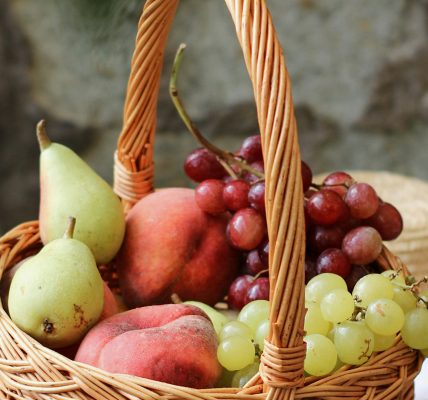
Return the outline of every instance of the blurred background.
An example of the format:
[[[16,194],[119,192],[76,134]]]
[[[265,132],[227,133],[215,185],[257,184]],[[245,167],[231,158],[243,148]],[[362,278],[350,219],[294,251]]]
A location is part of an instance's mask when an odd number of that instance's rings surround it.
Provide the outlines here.
[[[340,0],[268,0],[285,53],[292,80],[303,157],[312,167],[315,173],[333,169],[387,170],[428,180],[428,2],[424,0],[361,0],[352,2]],[[0,233],[21,222],[38,217],[38,150],[35,137],[35,123],[43,117],[47,119],[50,138],[71,147],[89,162],[109,182],[112,178],[112,156],[121,127],[121,115],[137,23],[143,4],[143,0],[84,0],[62,1],[0,0]],[[183,160],[196,144],[179,119],[168,96],[167,83],[174,54],[179,43],[186,42],[188,46],[180,75],[179,88],[189,112],[206,136],[223,148],[235,151],[244,137],[258,131],[252,92],[232,23],[222,0],[182,0],[169,41],[160,95],[158,132],[156,140],[156,186],[191,186],[182,169]]]

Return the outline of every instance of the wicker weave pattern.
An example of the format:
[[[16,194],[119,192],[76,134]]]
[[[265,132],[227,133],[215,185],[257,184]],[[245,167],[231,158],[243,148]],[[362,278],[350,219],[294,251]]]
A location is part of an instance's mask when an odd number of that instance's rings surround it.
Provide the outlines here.
[[[412,381],[420,366],[421,358],[398,339],[394,347],[371,358],[369,362],[358,368],[343,367],[333,375],[323,378],[303,378],[303,362],[304,356],[303,335],[304,301],[303,280],[304,274],[303,261],[305,248],[302,185],[300,177],[300,157],[291,94],[291,87],[281,48],[277,38],[264,0],[225,0],[234,21],[254,90],[262,139],[267,180],[267,215],[271,247],[270,262],[271,296],[271,328],[262,362],[260,374],[255,376],[244,389],[233,388],[198,390],[175,386],[140,378],[111,374],[90,366],[76,363],[41,345],[17,328],[1,308],[0,313],[0,394],[3,398],[26,399],[202,399],[209,400],[232,399],[341,399],[392,400],[413,398]],[[124,112],[124,124],[115,158],[115,190],[122,197],[126,210],[152,189],[153,175],[153,143],[156,124],[156,107],[165,41],[179,0],[148,0],[140,20]],[[0,239],[0,272],[23,258],[38,251],[40,247],[37,222],[31,222],[17,227]],[[383,268],[397,268],[402,265],[386,248],[378,261]]]
[[[164,49],[170,27],[178,4],[178,0],[166,1],[147,1],[139,23],[134,54],[132,60],[132,67],[128,85],[123,117],[124,121],[123,128],[118,141],[118,150],[115,155],[115,191],[124,201],[126,210],[146,194],[153,190],[153,178],[154,174],[153,161],[153,147],[156,125],[156,112],[160,80],[163,63]]]
[[[271,286],[270,298],[271,303],[269,340],[273,346],[267,344],[262,363],[261,373],[265,382],[273,386],[267,398],[293,398],[295,387],[303,385],[303,365],[305,350],[303,343],[304,291],[304,262],[305,244],[302,183],[300,176],[300,158],[296,126],[291,95],[291,85],[280,46],[269,14],[264,1],[242,1],[226,1],[235,24],[249,74],[252,81],[256,102],[265,162],[266,184],[266,204],[270,250],[269,270]]]

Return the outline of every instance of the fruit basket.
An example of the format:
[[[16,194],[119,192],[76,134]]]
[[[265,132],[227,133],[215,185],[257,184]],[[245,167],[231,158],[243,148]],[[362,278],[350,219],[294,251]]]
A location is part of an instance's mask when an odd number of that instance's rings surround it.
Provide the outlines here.
[[[393,347],[371,357],[369,361],[360,367],[344,366],[330,375],[319,378],[304,376],[303,366],[305,355],[303,324],[305,312],[304,285],[305,232],[300,155],[291,92],[291,86],[284,59],[266,4],[264,0],[225,0],[234,22],[254,91],[262,140],[266,178],[266,210],[271,247],[269,257],[270,297],[270,330],[262,357],[260,371],[244,388],[219,388],[198,390],[125,375],[111,374],[103,370],[72,361],[40,344],[17,328],[4,310],[0,310],[0,392],[3,398],[18,399],[193,399],[217,400],[224,399],[409,399],[413,399],[413,381],[420,368],[422,359],[418,352],[409,348],[397,337]],[[124,112],[124,123],[114,158],[115,191],[120,196],[126,212],[141,198],[153,190],[153,146],[156,124],[156,108],[165,43],[179,0],[147,0],[139,24]],[[0,239],[0,265],[2,272],[20,260],[38,251],[41,246],[37,221],[21,224]],[[406,269],[396,257],[384,248],[377,261],[381,269]],[[116,278],[115,273],[110,273],[112,284]]]

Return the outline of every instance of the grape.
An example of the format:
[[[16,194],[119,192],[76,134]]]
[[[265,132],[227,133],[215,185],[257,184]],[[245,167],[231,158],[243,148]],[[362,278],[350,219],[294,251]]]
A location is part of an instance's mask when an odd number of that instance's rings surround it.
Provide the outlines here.
[[[246,263],[245,272],[250,275],[255,275],[263,270],[268,268],[262,262],[259,255],[259,251],[256,249],[249,252],[246,258]]]
[[[261,277],[254,280],[247,289],[247,293],[245,303],[249,303],[256,300],[269,300],[269,278],[265,277]]]
[[[253,163],[253,162],[262,160],[263,156],[261,142],[261,135],[255,135],[246,138],[243,142],[238,154],[242,157],[249,163]]]
[[[310,230],[311,224],[310,218],[308,214],[307,207],[307,200],[308,199],[304,198],[304,214],[305,230],[306,236]]]
[[[397,334],[404,324],[404,313],[399,305],[390,299],[377,299],[368,305],[365,315],[365,320],[367,327],[375,333],[375,334],[387,336]]]
[[[346,321],[336,326],[334,337],[334,342],[338,356],[343,363],[354,365],[360,365],[366,362],[372,354],[374,346],[374,335],[365,325],[363,321]]]
[[[244,208],[235,213],[229,223],[229,235],[231,243],[238,249],[247,250],[255,249],[262,241],[266,232],[266,223],[264,218],[255,210],[251,208]]]
[[[250,172],[246,171],[243,175],[243,178],[250,183],[253,183],[259,180],[261,178],[255,175]],[[264,173],[264,166],[263,161],[256,161],[250,164],[250,166],[255,170],[259,172]]]
[[[251,206],[252,207],[257,210],[264,214],[265,212],[265,182],[264,180],[256,182],[252,185],[248,193],[248,200]]]
[[[311,279],[317,275],[316,264],[316,260],[312,259],[311,257],[307,255],[305,259],[305,284],[307,284]]]
[[[266,237],[258,248],[260,259],[263,265],[268,266],[269,260],[269,241]]]
[[[406,313],[415,308],[416,308],[417,300],[413,293],[406,289],[396,285],[393,285],[393,298],[392,300],[398,304],[400,306],[404,313]]]
[[[209,179],[204,181],[199,184],[195,191],[195,199],[197,204],[201,210],[207,213],[215,215],[220,214],[226,211],[226,206],[223,200],[223,189],[224,185],[223,181],[216,179]]]
[[[350,273],[351,269],[351,265],[345,255],[341,250],[332,248],[334,249],[327,249],[321,253],[317,260],[317,264],[316,268],[318,273],[334,273],[341,276],[341,277],[346,278]]]
[[[338,185],[342,185],[348,187],[349,187],[355,182],[351,175],[343,171],[335,171],[326,176],[323,181],[323,185],[330,186]]]
[[[301,161],[301,171],[303,186],[303,191],[304,193],[309,189],[312,182],[312,178],[313,176],[312,171],[308,164],[303,161]]]
[[[254,334],[252,330],[245,324],[239,321],[230,321],[225,324],[220,332],[218,336],[219,341],[222,341],[229,337],[234,336],[239,336],[247,338],[251,340],[254,339]]]
[[[332,340],[333,343],[334,341],[334,339],[336,328],[338,325],[333,325],[333,326],[329,331],[326,336],[331,340]]]
[[[250,364],[253,363],[255,355],[255,349],[251,340],[246,337],[236,336],[231,336],[220,342],[217,351],[217,357],[219,362],[222,366],[230,371],[240,370]]]
[[[388,349],[391,348],[394,343],[396,339],[396,335],[388,335],[390,336],[379,335],[374,333],[374,346],[373,351],[376,352],[383,351]]]
[[[223,198],[225,205],[229,210],[236,211],[249,206],[248,196],[250,185],[246,181],[239,179],[233,180],[225,184],[223,192]]]
[[[304,193],[304,197],[307,199],[309,199],[313,195],[319,191],[312,188],[311,188],[309,189]]]
[[[231,385],[231,387],[240,387],[242,388],[250,379],[256,375],[259,370],[260,361],[257,361],[240,370],[236,372],[235,373],[232,380]]]
[[[345,289],[334,289],[324,296],[321,301],[320,306],[321,313],[323,318],[327,321],[334,323],[339,323],[344,321],[350,318],[354,311],[354,303],[352,295]]]
[[[353,290],[352,294],[354,298],[357,298],[357,304],[361,307],[367,307],[371,303],[376,300],[382,298],[388,299],[392,299],[394,294],[393,289],[393,285],[388,279],[383,276],[379,274],[368,274],[359,280],[356,284]]]
[[[259,347],[263,352],[264,348],[264,343],[265,339],[268,335],[270,326],[269,320],[264,320],[258,325],[255,336],[255,343],[259,345]]]
[[[306,306],[307,310],[304,321],[304,329],[307,335],[316,334],[320,334],[326,336],[331,328],[331,323],[327,321],[323,318],[319,304],[315,303],[308,303]]]
[[[251,275],[243,275],[236,278],[232,283],[229,288],[228,295],[228,305],[234,309],[241,310],[246,303],[246,299],[247,291],[254,279]]]
[[[344,238],[342,244],[342,250],[352,264],[368,264],[376,260],[376,259],[380,254],[382,250],[382,240],[378,232],[374,228],[363,226],[354,229],[347,233]]]
[[[334,344],[327,337],[317,334],[305,336],[304,340],[306,343],[306,355],[304,363],[304,370],[309,374],[313,376],[320,376],[328,374],[334,369],[337,361],[337,353]]]
[[[342,171],[338,171],[330,174],[324,179],[323,184],[325,187],[325,189],[332,190],[339,194],[342,197],[344,197],[348,189],[354,182],[353,178],[348,174]]]
[[[307,205],[307,210],[310,220],[316,224],[321,225],[330,225],[334,224],[346,216],[347,210],[346,204],[338,194],[329,190],[320,190],[309,198]]]
[[[269,301],[263,300],[256,300],[244,306],[240,312],[238,316],[238,320],[246,324],[255,332],[259,324],[265,320],[269,318]]]
[[[203,303],[195,301],[186,301],[182,304],[189,304],[197,307],[204,311],[210,319],[212,323],[217,334],[218,335],[222,329],[224,325],[228,322],[227,318],[222,314],[213,308]]]
[[[404,342],[411,348],[420,350],[428,348],[428,309],[422,307],[418,307],[413,310],[409,311],[405,316],[405,321],[403,326],[401,330],[401,335]]]
[[[337,226],[341,228],[344,233],[348,232],[358,227],[363,225],[363,224],[362,220],[354,218],[350,215],[349,209],[347,209],[348,215],[340,221],[338,222]]]
[[[387,278],[393,283],[400,285],[406,285],[405,279],[403,274],[401,273],[403,272],[399,272],[392,270],[386,270],[381,273],[381,275],[385,276]]]
[[[345,235],[344,231],[341,227],[336,225],[327,227],[323,226],[316,225],[311,227],[308,238],[309,244],[309,248],[314,252],[318,254],[329,248],[336,248],[341,249],[342,241]]]
[[[226,172],[213,153],[204,148],[199,148],[192,151],[186,159],[184,165],[184,169],[187,176],[191,179],[196,182],[201,182],[207,179],[220,179],[226,175]]]
[[[349,291],[352,292],[356,283],[364,276],[369,274],[370,273],[369,269],[365,266],[361,265],[353,265],[351,268],[351,272],[345,280]]]
[[[319,275],[318,275],[311,279],[306,286],[305,291],[305,296],[306,302],[320,303],[323,297],[329,292],[334,289],[346,289],[347,287],[345,282],[343,278],[338,275],[330,273],[324,273]]]
[[[345,197],[345,202],[349,208],[352,217],[360,219],[365,219],[373,216],[376,212],[379,206],[379,200],[376,192],[373,187],[365,183],[354,183],[348,190]]]
[[[366,224],[373,227],[378,231],[382,238],[382,239],[387,241],[395,239],[399,236],[402,231],[403,227],[403,221],[400,212],[392,205],[388,203],[381,203],[376,213],[371,217],[365,221]]]

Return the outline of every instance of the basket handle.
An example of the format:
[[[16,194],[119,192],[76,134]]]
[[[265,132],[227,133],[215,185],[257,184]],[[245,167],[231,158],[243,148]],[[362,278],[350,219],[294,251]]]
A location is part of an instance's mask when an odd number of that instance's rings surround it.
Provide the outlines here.
[[[265,383],[270,386],[268,398],[291,399],[295,388],[303,385],[303,365],[305,354],[305,345],[303,341],[304,303],[304,265],[305,241],[302,186],[300,156],[290,82],[283,55],[265,0],[225,0],[235,25],[253,87],[256,103],[264,157],[266,181],[266,210],[270,243],[269,266],[271,307],[270,312],[270,332],[265,345],[260,372]],[[147,0],[139,24],[124,112],[124,126],[118,142],[118,150],[115,157],[115,189],[128,206],[152,190],[153,176],[153,143],[156,124],[156,108],[163,55],[167,36],[179,0]]]
[[[154,166],[153,161],[153,149],[157,114],[156,114],[160,81],[166,42],[178,2],[177,0],[169,1],[146,1],[139,23],[134,51],[131,63],[131,70],[128,83],[123,115],[123,126],[119,138],[114,158],[114,189],[123,202],[125,211],[132,207],[140,198],[153,191]]]

